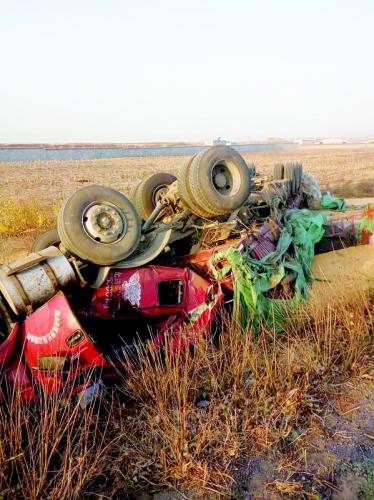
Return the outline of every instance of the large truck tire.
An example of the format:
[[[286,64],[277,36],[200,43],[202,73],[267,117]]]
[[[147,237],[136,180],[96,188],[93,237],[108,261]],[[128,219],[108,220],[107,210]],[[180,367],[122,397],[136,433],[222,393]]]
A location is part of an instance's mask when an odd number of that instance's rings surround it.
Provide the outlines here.
[[[249,173],[251,178],[255,176],[256,174],[256,165],[253,163],[248,163],[247,166],[249,170]]]
[[[302,173],[302,165],[298,163],[289,163],[284,166],[284,179],[287,179],[291,181],[291,191],[292,195],[294,195],[298,193],[300,189],[301,185]]]
[[[246,163],[242,157],[233,149],[227,146],[219,145],[203,150],[194,157],[189,165],[181,176],[185,185],[184,193],[181,197],[192,210],[194,207],[212,217],[231,213],[242,205],[249,196],[251,188],[251,175]]]
[[[143,220],[147,220],[152,213],[157,204],[158,201],[169,185],[176,181],[176,177],[170,173],[160,172],[149,176],[144,179],[136,186],[131,195],[130,198],[138,212],[138,213]]]
[[[126,196],[119,192],[110,188],[95,185],[82,188],[75,193],[65,202],[58,216],[58,233],[62,244],[69,252],[83,260],[98,265],[111,265],[120,261],[131,255],[137,249],[141,236],[141,223],[140,218],[134,206]]]
[[[291,195],[295,195],[297,191],[296,187],[297,185],[297,181],[296,177],[297,175],[295,167],[295,165],[291,163],[289,163],[284,166],[284,179],[286,179],[290,181],[291,189]]]
[[[297,191],[299,192],[301,188],[302,177],[303,173],[303,168],[302,164],[298,163],[296,165],[296,173],[297,183],[296,181],[297,187]]]
[[[284,177],[284,165],[282,164],[276,164],[275,166],[274,164],[273,176],[273,180],[282,180]]]
[[[53,228],[44,232],[37,237],[33,243],[31,248],[31,252],[38,252],[47,248],[51,246],[58,246],[60,242],[60,238],[58,233],[57,228]]]
[[[210,213],[204,210],[201,206],[197,204],[192,195],[189,186],[189,169],[192,162],[196,155],[192,156],[194,157],[188,159],[184,164],[180,170],[177,178],[178,182],[178,192],[183,205],[188,209],[194,214],[202,218],[209,218],[211,217]]]

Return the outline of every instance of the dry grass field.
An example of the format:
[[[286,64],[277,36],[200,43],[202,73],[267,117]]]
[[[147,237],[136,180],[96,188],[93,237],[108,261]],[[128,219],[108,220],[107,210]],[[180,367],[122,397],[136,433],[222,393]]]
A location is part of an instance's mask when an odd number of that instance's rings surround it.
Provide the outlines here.
[[[298,315],[287,318],[282,335],[275,333],[275,328],[261,327],[257,336],[242,331],[227,317],[219,339],[202,341],[195,351],[161,356],[142,354],[136,370],[130,363],[119,394],[107,394],[99,410],[93,408],[82,415],[75,400],[66,393],[64,404],[58,399],[30,407],[17,405],[17,394],[0,413],[0,498],[140,498],[148,498],[155,492],[167,490],[166,498],[246,498],[365,499],[374,497],[373,359],[374,299],[371,285],[362,290],[349,275],[344,276],[352,291],[342,295],[345,249],[335,254],[336,273],[323,267],[323,255],[316,258],[315,271],[319,279],[311,301],[301,307]],[[158,170],[176,172],[186,157],[166,157],[63,162],[0,163],[0,259],[6,260],[25,253],[37,233],[52,225],[61,199],[88,183],[106,184],[127,193],[143,176]],[[293,151],[244,155],[247,161],[255,163],[259,171],[268,174],[276,162],[301,161],[306,169],[319,179],[323,188],[333,190],[338,196],[355,197],[374,196],[374,147],[305,147]],[[356,279],[361,272],[372,275],[372,260],[366,251],[364,266],[361,255],[350,254]],[[319,300],[324,290],[326,300]]]
[[[167,171],[175,174],[188,157],[139,157],[76,161],[0,162],[0,201],[15,197],[20,202],[27,202],[38,197],[41,203],[50,205],[65,197],[86,184],[101,184],[116,188],[128,194],[133,186],[146,175],[158,171]],[[289,151],[248,153],[243,155],[247,162],[253,162],[261,173],[270,174],[275,163],[289,161],[303,162],[304,168],[319,179],[323,188],[334,190],[338,195],[351,196],[374,196],[374,145],[357,147],[347,146],[332,147],[328,146],[301,148]]]
[[[226,317],[224,330],[217,340],[202,340],[193,353],[188,350],[170,355],[166,349],[164,355],[140,353],[140,360],[135,369],[129,362],[127,375],[117,391],[102,398],[100,407],[95,406],[82,413],[75,398],[69,392],[32,406],[19,405],[17,391],[0,412],[0,494],[2,498],[151,498],[150,494],[167,490],[167,495],[160,494],[159,499],[244,498],[369,499],[374,491],[373,408],[372,374],[374,313],[374,303],[368,294],[355,293],[347,303],[336,292],[328,306],[321,307],[317,304],[302,308],[299,315],[289,318],[281,336],[271,328],[262,328],[255,338],[249,330],[243,332]]]

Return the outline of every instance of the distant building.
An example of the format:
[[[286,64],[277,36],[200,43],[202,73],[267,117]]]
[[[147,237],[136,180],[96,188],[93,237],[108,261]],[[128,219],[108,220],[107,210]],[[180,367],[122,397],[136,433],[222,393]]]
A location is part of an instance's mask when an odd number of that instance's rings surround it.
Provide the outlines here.
[[[353,142],[346,139],[338,138],[301,138],[294,140],[300,145],[337,145],[350,144]]]
[[[229,141],[225,140],[220,137],[212,140],[213,145],[230,145],[231,143],[231,141]]]
[[[345,139],[337,138],[323,138],[325,139],[321,139],[318,143],[324,145],[336,145],[349,144],[350,142]]]
[[[318,140],[314,138],[304,138],[300,139],[296,139],[297,144],[302,145],[312,145],[318,143]]]

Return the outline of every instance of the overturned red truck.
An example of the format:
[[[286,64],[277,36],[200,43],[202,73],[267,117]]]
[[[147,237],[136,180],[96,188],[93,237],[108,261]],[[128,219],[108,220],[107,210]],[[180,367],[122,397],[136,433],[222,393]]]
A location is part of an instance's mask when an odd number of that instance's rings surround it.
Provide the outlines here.
[[[23,400],[33,400],[41,394],[52,394],[69,386],[73,392],[82,393],[98,381],[114,381],[123,363],[124,354],[136,354],[139,344],[162,350],[166,332],[171,332],[175,348],[192,345],[202,335],[208,335],[215,323],[220,307],[232,300],[233,284],[231,275],[221,280],[215,277],[210,268],[211,257],[230,246],[258,261],[274,253],[283,230],[283,218],[287,210],[301,210],[305,207],[316,207],[322,198],[317,182],[304,172],[300,164],[275,165],[273,179],[258,176],[253,165],[248,165],[236,151],[226,146],[216,146],[204,150],[187,161],[177,178],[167,173],[153,174],[142,181],[134,190],[130,200],[118,191],[98,186],[89,186],[78,191],[66,201],[59,215],[56,228],[40,236],[35,242],[29,256],[0,268],[0,330],[2,337],[0,352],[2,397],[15,389],[19,390]],[[360,242],[368,243],[372,237],[373,209],[351,215],[325,219],[324,238],[318,243],[320,252]],[[285,273],[276,285],[280,290],[292,280],[292,273]]]

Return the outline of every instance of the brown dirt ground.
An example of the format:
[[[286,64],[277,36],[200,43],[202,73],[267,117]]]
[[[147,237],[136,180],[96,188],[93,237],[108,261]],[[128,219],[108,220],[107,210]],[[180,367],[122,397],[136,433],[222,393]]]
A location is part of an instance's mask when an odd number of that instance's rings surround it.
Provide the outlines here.
[[[248,462],[245,474],[245,480],[241,482],[240,489],[244,490],[242,498],[264,499],[297,498],[321,498],[339,500],[364,499],[373,497],[358,497],[359,480],[340,473],[341,464],[374,460],[373,433],[374,435],[373,404],[373,384],[363,380],[356,380],[354,384],[350,382],[330,387],[332,399],[329,410],[323,419],[316,417],[309,427],[300,436],[298,445],[305,449],[303,459],[283,464],[279,462],[279,458],[273,455],[271,450],[265,455],[252,457]],[[298,483],[306,487],[314,486],[318,488],[320,495],[304,493],[304,488],[285,495],[268,492],[268,487],[278,480],[282,484],[289,487]],[[331,481],[326,481],[326,471],[330,471]]]
[[[157,171],[167,171],[176,174],[188,157],[142,157],[73,161],[58,161],[0,162],[0,201],[10,197],[24,202],[36,197],[45,204],[52,204],[70,194],[80,187],[90,184],[103,184],[120,190],[127,194],[144,176]],[[303,147],[288,151],[247,153],[243,155],[247,162],[255,163],[258,171],[265,175],[271,174],[274,164],[278,162],[297,161],[302,162],[305,169],[320,180],[323,188],[334,190],[336,194],[349,197],[360,196],[374,196],[374,146],[369,146]]]
[[[374,245],[364,245],[362,246],[352,247],[315,256],[313,267],[313,274],[316,280],[313,284],[311,298],[311,300],[316,301],[321,304],[326,304],[332,295],[335,296],[337,290],[341,294],[341,298],[348,298],[353,292],[357,293],[367,291],[374,288]]]

